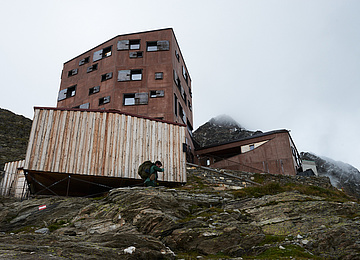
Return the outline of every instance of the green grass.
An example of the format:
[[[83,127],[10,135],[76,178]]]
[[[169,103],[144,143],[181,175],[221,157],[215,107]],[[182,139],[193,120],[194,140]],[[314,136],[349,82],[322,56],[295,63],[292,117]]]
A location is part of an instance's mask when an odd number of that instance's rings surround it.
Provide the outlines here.
[[[272,235],[265,235],[265,239],[259,244],[257,245],[260,246],[267,244],[271,244],[275,243],[282,242],[285,240],[286,236]]]
[[[256,256],[252,257],[246,257],[243,259],[288,259],[291,257],[298,260],[301,259],[308,259],[319,260],[323,259],[323,258],[315,256],[306,251],[305,250],[305,249],[299,246],[295,245],[287,245],[286,244],[285,249],[281,249],[278,247],[273,247],[268,249],[262,253]]]
[[[237,198],[255,197],[256,198],[261,197],[265,195],[273,195],[288,191],[297,191],[303,195],[318,196],[330,201],[344,202],[352,199],[344,193],[338,190],[334,189],[328,189],[317,186],[299,185],[301,184],[288,183],[282,186],[278,183],[272,182],[259,186],[249,187],[239,190],[233,192],[234,196]]]

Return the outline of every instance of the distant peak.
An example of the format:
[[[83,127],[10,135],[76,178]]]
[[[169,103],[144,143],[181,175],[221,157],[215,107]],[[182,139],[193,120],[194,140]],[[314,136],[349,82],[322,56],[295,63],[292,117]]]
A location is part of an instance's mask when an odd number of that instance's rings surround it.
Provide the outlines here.
[[[232,126],[242,128],[240,124],[237,122],[231,117],[227,115],[224,114],[210,119],[209,122],[210,123],[215,125],[224,126]]]

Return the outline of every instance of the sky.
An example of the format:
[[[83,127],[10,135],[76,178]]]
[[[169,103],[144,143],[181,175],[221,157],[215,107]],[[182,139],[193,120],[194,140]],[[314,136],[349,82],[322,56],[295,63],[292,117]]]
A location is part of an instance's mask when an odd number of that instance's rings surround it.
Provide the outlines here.
[[[266,131],[288,129],[299,151],[306,151],[348,163],[360,169],[360,105],[358,101],[360,96],[360,15],[360,1],[356,0],[148,0],[127,1],[119,0],[89,0],[15,0],[1,2],[0,31],[1,35],[0,88],[0,107],[32,119],[34,106],[46,106],[55,107],[59,88],[63,63],[117,35],[173,27],[192,81],[194,124],[194,130],[215,116],[224,114],[229,115],[247,129]]]

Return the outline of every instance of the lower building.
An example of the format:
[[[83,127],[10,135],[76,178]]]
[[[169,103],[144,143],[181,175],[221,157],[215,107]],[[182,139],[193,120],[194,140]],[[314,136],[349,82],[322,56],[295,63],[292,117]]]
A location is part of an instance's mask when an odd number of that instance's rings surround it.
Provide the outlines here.
[[[196,150],[196,154],[198,162],[201,165],[216,168],[245,171],[245,172],[278,174],[289,175],[296,175],[299,170],[301,170],[301,161],[300,156],[297,150],[288,130],[278,130],[259,134],[250,137],[222,144],[205,147]]]

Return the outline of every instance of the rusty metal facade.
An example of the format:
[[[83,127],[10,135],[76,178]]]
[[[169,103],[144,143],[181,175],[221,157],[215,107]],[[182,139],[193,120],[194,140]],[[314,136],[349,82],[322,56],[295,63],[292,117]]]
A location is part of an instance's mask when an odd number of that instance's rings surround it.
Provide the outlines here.
[[[29,172],[38,172],[75,174],[134,179],[140,179],[137,173],[138,166],[144,161],[149,160],[153,161],[160,160],[164,164],[165,173],[158,176],[161,181],[186,183],[186,155],[183,151],[183,143],[185,143],[185,135],[186,127],[182,125],[133,115],[112,111],[46,108],[35,108],[34,118],[25,160],[24,171]]]
[[[25,178],[24,173],[22,168],[23,168],[25,160],[21,160],[19,161],[9,162],[5,164],[3,177],[0,183],[0,194],[3,196],[10,196],[18,198],[22,198],[24,194],[26,194],[28,190],[28,188],[25,182]]]

